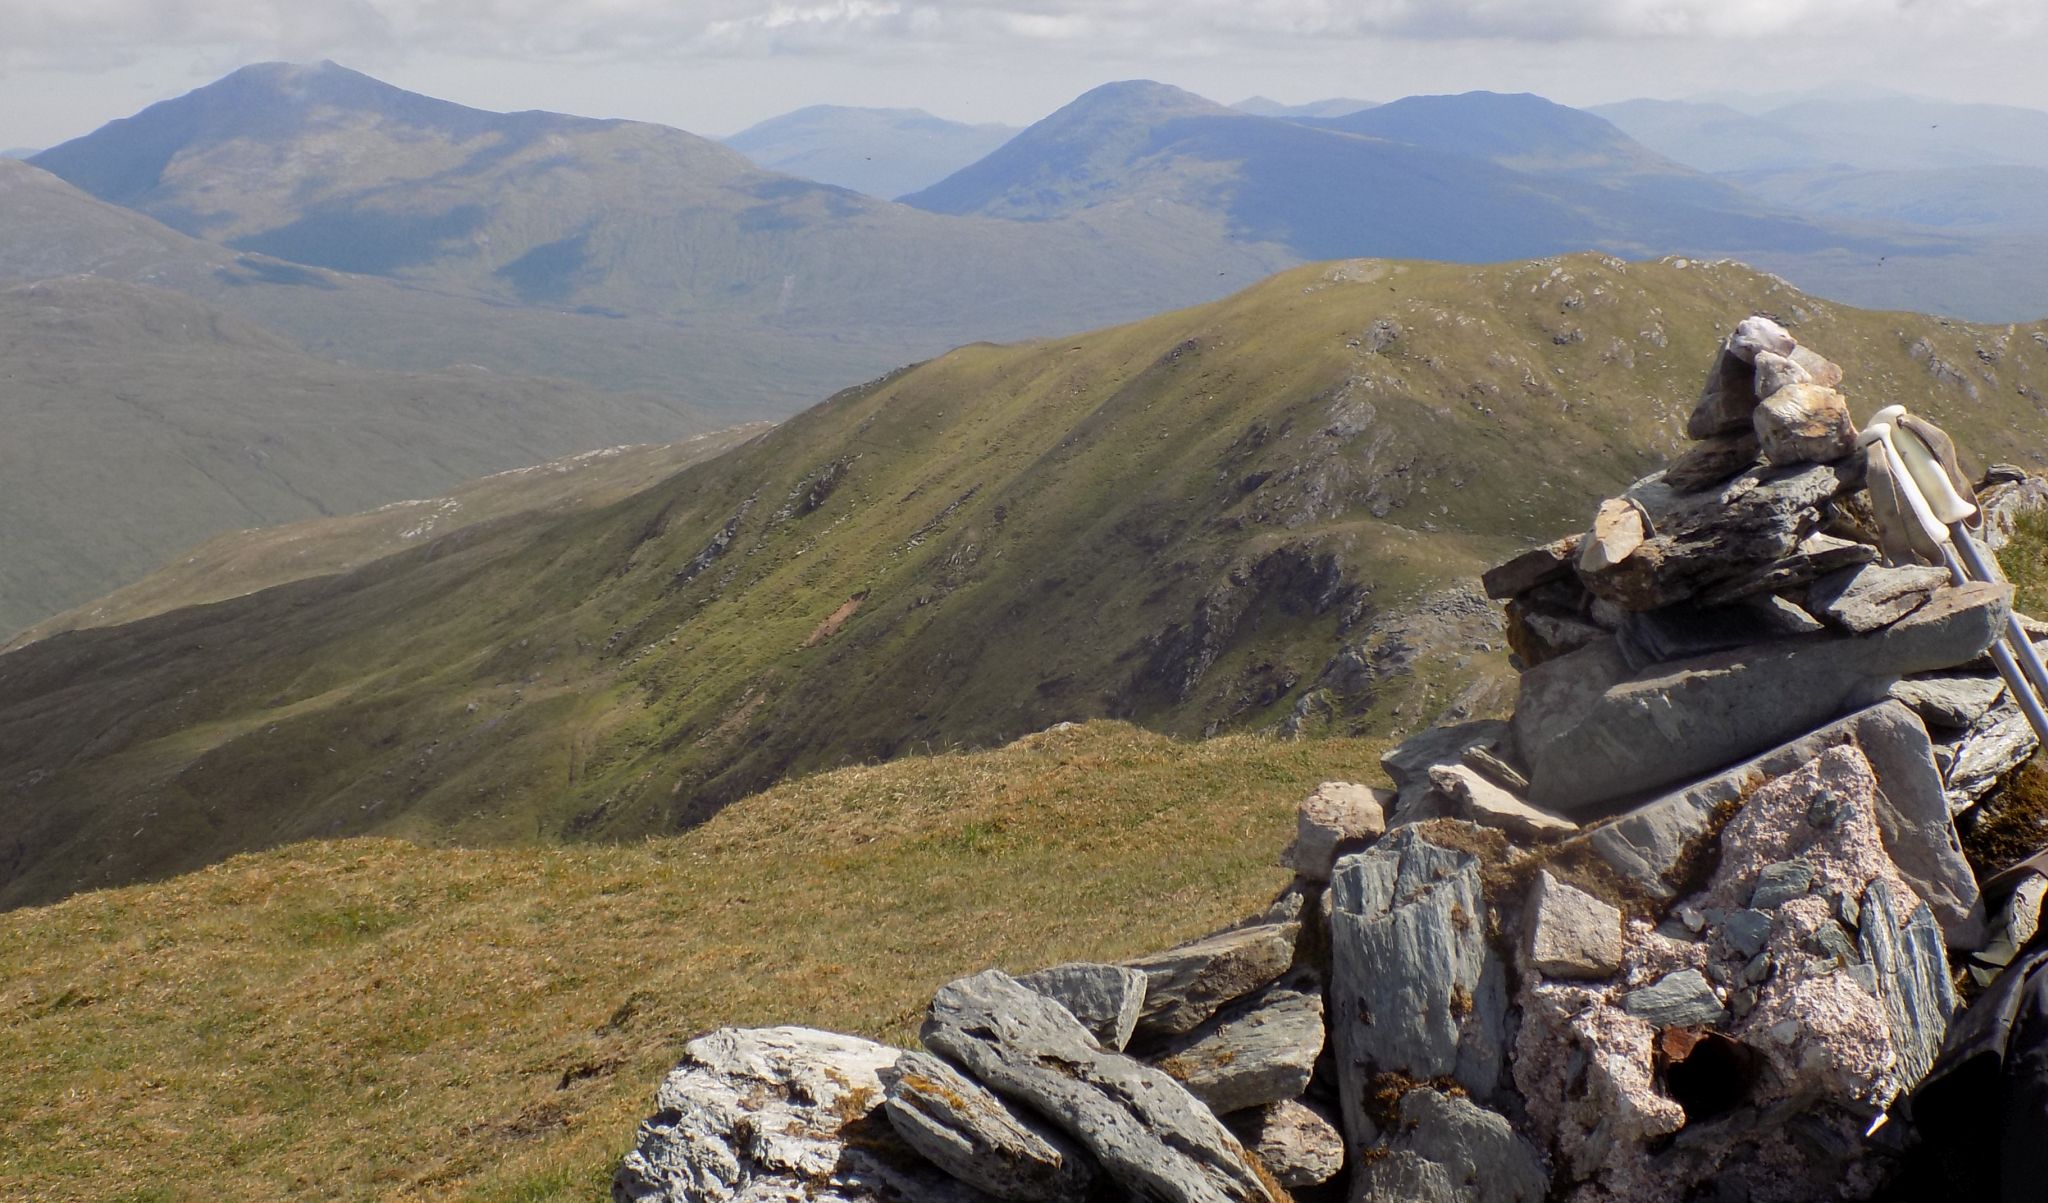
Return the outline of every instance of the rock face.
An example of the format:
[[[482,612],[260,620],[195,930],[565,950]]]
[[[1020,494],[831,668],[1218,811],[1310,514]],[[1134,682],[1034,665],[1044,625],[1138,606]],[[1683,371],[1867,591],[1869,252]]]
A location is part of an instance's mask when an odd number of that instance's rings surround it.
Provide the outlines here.
[[[1069,1012],[993,969],[939,990],[920,1035],[929,1049],[961,1065],[993,1089],[1032,1108],[1085,1146],[1111,1178],[1128,1190],[1169,1203],[1275,1203],[1249,1162],[1247,1153],[1220,1121],[1172,1078],[1125,1055],[1103,1050]]]
[[[872,1113],[884,1097],[878,1074],[896,1061],[898,1050],[850,1036],[787,1027],[745,1031],[725,1028],[688,1043],[683,1061],[659,1086],[656,1116],[642,1124],[637,1141],[615,1174],[612,1192],[617,1203],[777,1203],[802,1198],[834,1203],[871,1203],[908,1198],[949,1203],[967,1203],[981,1198],[908,1150],[872,1138],[888,1126]]]
[[[1486,936],[1480,857],[1433,843],[1418,827],[1398,829],[1370,849],[1340,861],[1331,886],[1331,1013],[1344,1019],[1332,1031],[1347,1131],[1356,1157],[1367,1154],[1378,1129],[1363,1107],[1375,1077],[1391,1074],[1414,1082],[1451,1078],[1482,1100],[1492,1098],[1499,1087],[1506,1041],[1507,972]]]
[[[883,1109],[892,1127],[908,1145],[957,1180],[999,1199],[1023,1203],[1074,1203],[1085,1196],[1096,1175],[1093,1164],[1062,1136],[1035,1119],[1015,1113],[985,1088],[929,1054],[908,1052],[877,1075],[887,1091]]]
[[[1228,1115],[1224,1121],[1283,1187],[1293,1188],[1316,1185],[1332,1179],[1344,1167],[1344,1139],[1331,1117],[1319,1107],[1301,1101],[1291,1100]]]

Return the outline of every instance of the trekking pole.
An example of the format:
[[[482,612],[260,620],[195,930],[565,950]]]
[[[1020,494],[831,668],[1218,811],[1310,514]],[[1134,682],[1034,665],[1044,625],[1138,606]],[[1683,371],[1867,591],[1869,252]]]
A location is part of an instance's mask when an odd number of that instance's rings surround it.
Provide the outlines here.
[[[1879,411],[1871,421],[1892,426],[1892,446],[1938,519],[1948,524],[1949,542],[1976,580],[2002,584],[2006,578],[1969,533],[1967,522],[1979,508],[1957,494],[1927,440],[1915,428],[1926,427],[1946,440],[1947,435],[1920,418],[1904,424],[1897,420],[1906,416],[1904,407],[1896,406]],[[2037,692],[2048,696],[2048,670],[2015,613],[2008,611],[2006,639]]]
[[[1879,411],[1859,436],[1859,444],[1886,457],[1898,470],[1889,473],[1915,524],[1937,550],[1954,583],[1959,586],[1974,580],[1998,582],[1964,524],[1977,509],[1958,495],[1929,448],[1908,429],[1894,427],[1890,422],[1906,412],[1896,405]],[[2016,618],[2008,612],[2006,632],[1989,650],[2003,680],[2040,741],[2048,745],[2048,712],[2036,687],[2048,691],[2048,674]],[[2014,645],[2021,649],[2028,663],[2023,670]]]

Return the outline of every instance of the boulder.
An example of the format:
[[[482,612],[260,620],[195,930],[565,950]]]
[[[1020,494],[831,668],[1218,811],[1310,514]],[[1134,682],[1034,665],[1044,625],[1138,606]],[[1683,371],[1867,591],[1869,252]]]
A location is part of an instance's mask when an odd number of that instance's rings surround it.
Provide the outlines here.
[[[1754,430],[1746,427],[1733,433],[1718,435],[1696,442],[1668,465],[1663,474],[1665,483],[1677,492],[1690,493],[1718,484],[1755,465],[1760,458],[1761,449]]]
[[[1573,681],[1558,672],[1591,649],[1522,675],[1514,720],[1515,743],[1528,767],[1532,804],[1569,815],[1595,813],[1614,802],[1741,761],[1882,698],[1897,677],[1966,663],[1982,653],[2003,628],[2010,586],[1973,584],[1945,590],[1909,617],[1872,635],[1829,639],[1807,637],[1677,662],[1593,691],[1610,673]]]
[[[1623,916],[1618,908],[1556,878],[1547,870],[1538,870],[1526,911],[1528,935],[1524,948],[1526,966],[1551,979],[1593,979],[1611,977],[1622,969],[1623,958]]]
[[[1540,842],[1554,841],[1578,830],[1578,825],[1570,820],[1532,806],[1487,779],[1471,768],[1461,764],[1432,767],[1430,778],[1435,788],[1451,801],[1454,816],[1480,825],[1500,829],[1517,841]]]
[[[1844,374],[1840,366],[1802,345],[1794,347],[1787,357],[1808,376],[1811,382],[1827,388],[1834,388],[1844,380]]]
[[[660,1083],[654,1115],[641,1124],[635,1145],[616,1170],[611,1193],[616,1203],[779,1203],[798,1198],[828,1203],[883,1203],[906,1199],[944,1203],[975,1203],[986,1198],[947,1176],[903,1144],[888,1139],[889,1125],[873,1112],[884,1100],[879,1073],[895,1063],[900,1051],[860,1038],[792,1027],[751,1030],[724,1029],[688,1042],[682,1062]]]
[[[1260,924],[1220,933],[1124,963],[1147,977],[1145,1000],[1134,1038],[1153,1040],[1187,1034],[1227,1004],[1270,985],[1292,966],[1299,923]]]
[[[1379,1132],[1364,1106],[1375,1076],[1389,1073],[1420,1081],[1452,1077],[1483,1102],[1495,1096],[1501,1080],[1506,1037],[1506,971],[1487,936],[1480,857],[1433,843],[1417,826],[1394,830],[1371,848],[1339,860],[1330,888],[1332,977],[1328,990],[1334,1043],[1346,1132],[1355,1159],[1373,1150]]]
[[[1975,949],[1984,937],[1984,911],[1975,876],[1961,850],[1940,779],[1932,765],[1932,744],[1919,720],[1901,704],[1889,700],[1792,741],[1755,758],[1664,795],[1566,841],[1566,855],[1585,847],[1647,898],[1668,901],[1695,885],[1684,877],[1702,841],[1711,837],[1731,809],[1768,781],[1792,772],[1833,746],[1851,742],[1862,751],[1882,787],[1875,804],[1883,847],[1906,883],[1931,907],[1951,948]]]
[[[1868,563],[1826,575],[1813,582],[1806,599],[1807,610],[1852,633],[1864,634],[1884,628],[1920,607],[1938,590],[1950,584],[1950,576],[1946,569],[1916,565],[1894,568]]]
[[[1345,1158],[1344,1139],[1331,1116],[1317,1105],[1303,1100],[1292,1099],[1226,1115],[1223,1121],[1283,1187],[1294,1188],[1316,1185],[1331,1180],[1342,1170]]]
[[[1163,1049],[1152,1062],[1186,1087],[1189,1092],[1219,1115],[1299,1097],[1307,1088],[1325,1041],[1323,998],[1319,994],[1274,987],[1222,1011],[1187,1036]]]
[[[1123,966],[1070,962],[1019,976],[1018,982],[1064,1006],[1107,1049],[1122,1050],[1130,1041],[1143,1009],[1147,985],[1145,973]]]
[[[1856,450],[1858,432],[1845,397],[1833,389],[1810,383],[1793,383],[1767,396],[1752,413],[1752,421],[1763,456],[1774,466],[1808,463],[1829,463],[1846,458]]]
[[[1758,574],[1799,551],[1801,542],[1821,526],[1827,504],[1859,482],[1850,463],[1751,468],[1713,488],[1681,493],[1659,473],[1631,486],[1624,496],[1643,506],[1654,532],[1625,559],[1598,572],[1579,571],[1583,584],[1594,595],[1627,610],[1650,610],[1702,595],[1725,583],[1754,580]]]
[[[1396,794],[1352,783],[1324,782],[1297,806],[1297,829],[1295,838],[1282,855],[1282,862],[1304,879],[1317,882],[1328,882],[1332,867],[1341,850],[1349,850],[1380,836],[1386,830],[1386,812],[1396,799]]]
[[[1126,1055],[1106,1050],[1063,1008],[994,969],[950,984],[938,991],[919,1035],[928,1049],[960,1065],[995,1092],[1027,1106],[1082,1144],[1108,1175],[1126,1190],[1161,1203],[1277,1203],[1261,1182],[1245,1150],[1214,1115],[1169,1076]]]
[[[1034,1117],[1017,1113],[982,1086],[929,1053],[909,1052],[878,1075],[886,1089],[884,1112],[895,1131],[913,1149],[954,1178],[989,1195],[1013,1203],[1074,1203],[1083,1198],[1097,1175],[1093,1163],[1062,1135]]]

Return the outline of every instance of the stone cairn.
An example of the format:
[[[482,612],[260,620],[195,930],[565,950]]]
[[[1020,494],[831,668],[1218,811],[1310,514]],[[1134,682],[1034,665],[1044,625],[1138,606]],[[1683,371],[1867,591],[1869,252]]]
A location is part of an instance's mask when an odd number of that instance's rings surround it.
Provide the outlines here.
[[[1795,1203],[1868,1197],[1884,1184],[1897,1148],[1880,1121],[1932,1064],[1957,1003],[1946,954],[1986,942],[1986,911],[1954,824],[2034,749],[2034,738],[1984,657],[2010,607],[2007,585],[1951,585],[1945,571],[1880,563],[1840,371],[1767,318],[1747,319],[1725,343],[1689,425],[1693,449],[1598,509],[1590,528],[1488,571],[1522,675],[1514,717],[1425,730],[1383,758],[1393,790],[1329,782],[1302,803],[1285,862],[1298,876],[1267,912],[1226,931],[1122,965],[1067,964],[1016,977],[991,969],[940,989],[913,1052],[808,1029],[720,1030],[690,1043],[614,1179],[615,1200],[1071,1203],[1120,1196],[1190,1203],[1281,1203],[1289,1193],[1363,1203],[1712,1200]],[[1985,499],[1994,546],[2016,505],[2042,502],[2043,482],[1996,471]]]

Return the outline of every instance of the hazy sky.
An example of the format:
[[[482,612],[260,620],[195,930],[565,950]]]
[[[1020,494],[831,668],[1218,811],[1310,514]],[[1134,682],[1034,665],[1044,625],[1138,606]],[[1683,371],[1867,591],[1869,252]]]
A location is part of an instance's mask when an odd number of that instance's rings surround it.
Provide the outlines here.
[[[716,136],[806,103],[917,106],[954,119],[1026,124],[1105,80],[1140,77],[1166,80],[1229,104],[1257,92],[1289,102],[1339,95],[1376,99],[1479,88],[1534,92],[1578,105],[1642,95],[1749,94],[1881,88],[1946,98],[2048,107],[2048,5],[2039,0],[0,0],[0,147],[50,145],[256,61],[333,59],[405,87],[485,108],[537,108],[653,120]]]

